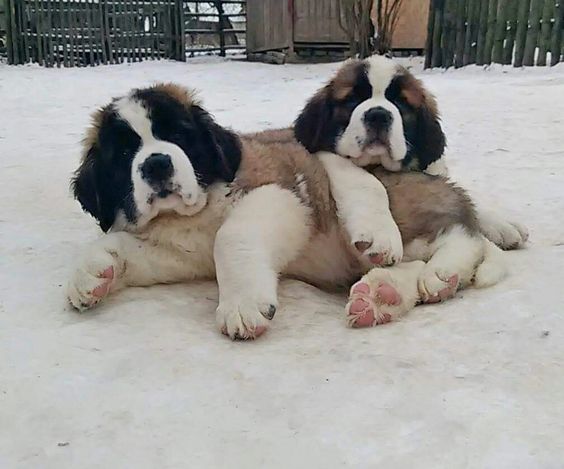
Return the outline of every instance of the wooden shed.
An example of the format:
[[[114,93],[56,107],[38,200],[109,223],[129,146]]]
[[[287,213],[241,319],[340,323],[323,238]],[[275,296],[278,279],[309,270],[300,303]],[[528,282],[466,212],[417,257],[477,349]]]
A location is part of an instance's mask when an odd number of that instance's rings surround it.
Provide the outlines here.
[[[349,46],[347,35],[341,25],[339,0],[247,0],[247,30],[246,34],[247,52],[249,59],[261,59],[261,56],[279,57],[281,61],[324,60],[342,58],[348,50]]]

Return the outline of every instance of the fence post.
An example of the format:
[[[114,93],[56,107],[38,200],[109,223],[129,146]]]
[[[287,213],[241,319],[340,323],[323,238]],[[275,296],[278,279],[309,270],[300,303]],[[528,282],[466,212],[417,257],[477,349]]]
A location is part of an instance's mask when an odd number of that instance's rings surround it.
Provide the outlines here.
[[[221,0],[216,0],[216,4],[218,12],[218,24],[219,30],[220,52],[220,56],[225,57],[226,53],[225,48],[225,33],[224,29],[225,29],[224,13],[223,6]]]
[[[542,66],[546,66],[546,56],[550,46],[551,32],[551,21],[554,10],[555,4],[555,0],[545,0],[543,9],[541,31],[539,38],[539,53],[537,61],[537,65]]]
[[[542,0],[531,0],[530,23],[530,27],[527,34],[523,64],[526,66],[533,66],[535,62],[535,51],[537,46],[539,34],[540,24],[543,2]]]
[[[515,52],[514,67],[520,67],[523,65],[524,54],[528,29],[528,20],[530,9],[530,0],[521,0],[518,16],[518,21],[515,44]]]
[[[442,66],[442,33],[443,13],[445,0],[435,0],[434,25],[433,47],[432,60],[432,67],[438,67]]]
[[[513,54],[515,43],[517,24],[518,8],[518,4],[519,0],[508,0],[507,10],[508,16],[506,19],[509,26],[509,30],[507,32],[507,37],[503,49],[502,64],[511,64],[513,59]]]
[[[492,54],[495,34],[497,21],[496,22],[497,8],[498,0],[490,0],[488,10],[487,30],[484,54],[484,64],[491,64],[492,60]]]
[[[503,63],[503,56],[504,42],[507,31],[508,4],[509,4],[508,0],[499,0],[497,11],[497,20],[495,30],[494,42],[492,56],[492,61],[499,64]]]
[[[426,69],[431,67],[431,60],[433,48],[434,19],[435,0],[430,1],[429,9],[427,29],[426,48],[425,59],[425,63],[424,68]],[[337,4],[340,5],[340,3]]]
[[[10,64],[14,64],[14,59],[12,39],[12,27],[11,23],[12,19],[12,8],[11,4],[12,0],[6,0],[5,6],[6,30],[6,43],[8,62]]]
[[[481,5],[480,10],[477,44],[476,64],[483,65],[485,61],[484,56],[485,46],[486,40],[487,26],[488,12],[489,0],[480,0]]]
[[[560,0],[558,4],[555,6],[554,17],[555,21],[553,27],[551,42],[551,66],[555,65],[559,63],[562,50],[560,43],[561,43],[563,26],[564,9],[563,0]]]
[[[455,60],[455,68],[460,68],[463,64],[463,60],[465,41],[465,36],[470,34],[469,28],[470,20],[470,8],[469,4],[467,9],[468,0],[458,0],[458,7],[456,12],[457,16],[456,29],[456,37]],[[468,19],[468,27],[465,29],[465,20]]]

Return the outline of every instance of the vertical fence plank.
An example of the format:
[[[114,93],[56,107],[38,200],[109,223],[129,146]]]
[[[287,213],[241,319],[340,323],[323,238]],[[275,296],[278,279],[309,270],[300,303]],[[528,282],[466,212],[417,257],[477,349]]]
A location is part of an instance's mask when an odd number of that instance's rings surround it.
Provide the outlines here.
[[[58,0],[58,14],[60,25],[60,39],[61,43],[60,45],[62,54],[63,66],[67,67],[69,66],[68,53],[68,43],[67,30],[64,12],[64,4],[63,0]]]
[[[544,0],[541,30],[539,40],[539,53],[537,61],[537,65],[542,66],[546,66],[547,60],[547,53],[550,47],[550,41],[552,28],[551,19],[553,18],[554,12],[555,0]]]
[[[432,56],[432,67],[438,67],[442,66],[442,28],[444,9],[445,0],[437,0],[436,5],[434,21],[433,53]]]
[[[454,61],[454,52],[456,44],[456,13],[458,0],[446,0],[445,5],[445,10],[443,26],[443,67],[448,68],[452,66]]]
[[[489,0],[488,13],[487,29],[485,46],[484,51],[484,63],[489,65],[492,61],[492,54],[497,21],[496,22],[498,0]]]
[[[454,64],[456,68],[460,68],[463,64],[463,60],[465,41],[465,35],[470,33],[466,27],[466,19],[469,17],[467,7],[468,0],[457,0],[456,21],[456,36],[455,59]]]
[[[27,14],[25,0],[19,3],[18,14],[19,31],[21,39],[21,59],[23,63],[28,63],[30,60],[30,55],[29,44],[30,40],[29,33],[29,29],[27,26],[26,16]]]
[[[47,42],[47,58],[48,66],[53,67],[57,61],[57,59],[55,56],[55,52],[53,43],[53,39],[54,31],[52,19],[52,6],[51,1],[46,1],[45,4],[46,36]]]
[[[507,32],[507,24],[508,8],[509,2],[506,0],[499,0],[497,7],[497,14],[492,55],[492,62],[501,64],[503,61],[503,51],[505,39]]]
[[[538,42],[543,3],[543,0],[531,0],[530,23],[530,27],[527,34],[523,64],[526,66],[533,66],[535,62],[535,53]]]
[[[564,15],[564,0],[558,0],[555,6],[554,15],[554,23],[552,33],[550,50],[551,52],[551,66],[553,66],[560,62],[561,52],[562,54],[561,40],[562,40],[564,24],[563,25]]]
[[[518,22],[515,43],[515,52],[514,67],[521,67],[523,63],[526,41],[528,30],[528,20],[530,12],[530,0],[520,0],[518,16]]]
[[[94,17],[97,17],[97,21],[99,28],[98,35],[100,43],[101,60],[103,64],[108,64],[108,53],[111,53],[112,48],[110,44],[109,38],[106,37],[105,19],[104,10],[105,6],[105,2],[99,1],[96,9],[95,10]],[[107,48],[107,44],[109,47]]]
[[[13,45],[12,41],[13,39],[12,24],[14,14],[12,10],[12,0],[6,0],[5,4],[6,24],[6,44],[8,63],[12,65],[15,64],[14,59],[13,49]]]
[[[475,20],[475,12],[476,6],[479,2],[475,0],[468,0],[467,9],[467,22],[462,61],[462,65],[466,65],[470,63],[470,52],[471,54],[473,36],[476,25]]]
[[[477,53],[476,62],[478,65],[482,65],[485,63],[485,59],[484,54],[486,41],[487,29],[487,25],[489,5],[489,0],[480,0],[481,5],[480,10],[479,27],[477,45]]]
[[[431,67],[431,59],[433,51],[433,44],[434,22],[434,11],[436,7],[436,0],[431,0],[430,2],[427,26],[427,33],[425,49],[425,57],[424,68],[426,69]]]
[[[513,52],[515,44],[516,32],[517,26],[518,8],[518,4],[519,0],[507,0],[507,23],[508,29],[506,33],[506,38],[504,46],[503,45],[502,62],[504,64],[511,64],[513,59]]]

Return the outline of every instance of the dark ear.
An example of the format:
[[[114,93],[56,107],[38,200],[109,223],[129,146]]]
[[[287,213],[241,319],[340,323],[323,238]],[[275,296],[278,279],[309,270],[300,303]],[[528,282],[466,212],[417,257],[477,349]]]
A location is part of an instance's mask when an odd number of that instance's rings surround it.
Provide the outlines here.
[[[232,131],[222,127],[213,121],[210,127],[210,131],[215,150],[215,170],[219,178],[227,182],[232,182],[234,179],[239,167],[241,159],[241,145],[238,136]]]
[[[327,146],[327,138],[330,133],[331,118],[330,91],[330,85],[327,85],[316,93],[307,103],[297,118],[294,123],[294,133],[296,138],[309,152],[313,153],[322,150],[331,150]]]
[[[401,88],[401,94],[407,103],[415,110],[417,118],[417,129],[414,141],[410,142],[416,155],[418,162],[418,169],[423,171],[432,163],[443,156],[446,145],[446,138],[442,130],[437,103],[435,98],[424,86],[422,82],[408,73],[397,80]]]
[[[419,169],[423,171],[432,163],[440,159],[444,153],[446,145],[446,138],[442,130],[439,116],[426,106],[422,106],[419,110],[418,115],[418,127],[416,139],[414,143],[419,162]]]
[[[71,187],[74,196],[80,203],[84,211],[90,214],[97,219],[102,230],[106,232],[110,229],[114,221],[115,214],[104,210],[97,182],[96,167],[97,150],[91,148],[72,178]]]

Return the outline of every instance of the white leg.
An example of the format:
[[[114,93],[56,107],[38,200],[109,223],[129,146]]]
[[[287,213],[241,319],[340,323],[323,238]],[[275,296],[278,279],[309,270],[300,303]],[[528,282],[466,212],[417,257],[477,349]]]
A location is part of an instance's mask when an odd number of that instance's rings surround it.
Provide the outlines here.
[[[309,209],[300,203],[299,199],[289,191],[274,185],[267,185],[254,190],[244,197],[232,211],[218,233],[215,242],[214,253],[219,291],[219,303],[216,316],[218,328],[233,339],[251,339],[257,337],[265,331],[276,310],[278,275],[298,254],[310,238]]]
[[[168,250],[140,240],[125,232],[119,232],[105,235],[89,245],[81,256],[71,276],[67,289],[67,296],[71,304],[79,310],[87,309],[95,305],[109,294],[127,286],[143,286],[161,283],[170,283],[197,277],[202,268],[197,265],[192,265],[184,259],[175,256]]]
[[[356,166],[350,161],[332,153],[320,152],[316,155],[322,163],[329,176],[331,191],[337,205],[339,219],[350,237],[352,243],[360,254],[373,265],[393,265],[401,261],[403,254],[403,246],[400,232],[390,212],[387,191],[377,178],[363,169]]]
[[[505,219],[497,213],[493,211],[480,209],[478,212],[478,220],[481,231],[485,237],[502,249],[508,250],[523,248],[529,237],[527,228],[516,222],[510,221]]]
[[[485,254],[485,243],[482,235],[469,235],[463,226],[455,226],[446,233],[439,236],[431,245],[432,256],[424,267],[419,279],[419,291],[423,302],[438,302],[454,295],[460,286],[465,287],[471,283],[477,266],[483,259]]]
[[[404,262],[396,266],[385,268],[374,268],[365,275],[351,289],[349,301],[346,307],[347,320],[350,327],[369,327],[389,322],[398,318],[412,309],[419,302],[418,279],[426,264],[421,261]]]

